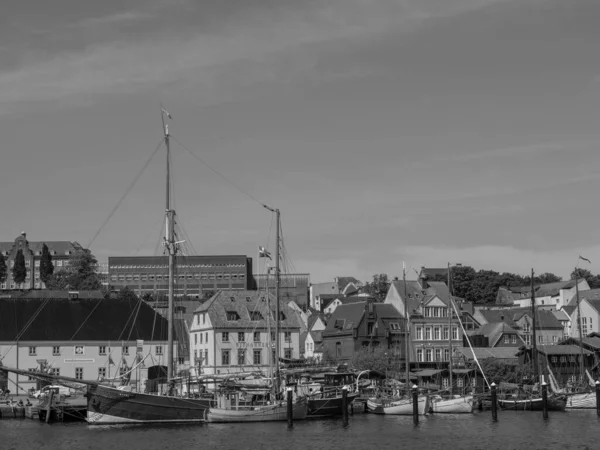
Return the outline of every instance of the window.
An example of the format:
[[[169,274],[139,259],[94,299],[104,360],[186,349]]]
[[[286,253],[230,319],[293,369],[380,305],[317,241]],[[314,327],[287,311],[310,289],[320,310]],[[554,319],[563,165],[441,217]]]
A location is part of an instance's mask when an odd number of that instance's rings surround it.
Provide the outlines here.
[[[442,357],[442,350],[440,349],[435,349],[435,361],[441,361]]]
[[[222,332],[222,342],[229,342],[229,332]]]
[[[555,343],[558,341],[558,337],[555,335],[553,336],[552,337],[552,342]]]
[[[51,368],[49,373],[51,374],[49,375],[60,376],[60,368]]]
[[[432,331],[431,327],[425,327],[425,340],[431,340],[432,336]]]
[[[336,342],[336,357],[341,357],[342,355],[342,346],[341,342]]]
[[[458,340],[459,338],[459,336],[458,327],[454,326],[452,329],[452,340]]]
[[[530,333],[531,331],[531,329],[530,324],[526,323],[525,323],[523,327],[523,332],[526,333]]]
[[[237,312],[235,311],[227,311],[226,314],[227,320],[230,321],[236,321],[240,318]]]
[[[446,389],[449,387],[449,379],[445,377],[442,380],[442,386],[445,390]]]
[[[250,320],[253,321],[258,321],[263,320],[263,317],[259,311],[251,311],[250,314]]]
[[[163,347],[162,345],[158,345],[155,347],[155,351],[156,355],[163,355]]]
[[[99,346],[99,355],[106,355],[106,346]]]
[[[238,332],[238,342],[245,342],[245,333],[243,332]]]
[[[196,332],[194,335],[194,344],[197,345],[198,343],[198,335]]]
[[[53,346],[52,349],[53,356],[60,356],[60,346]]]
[[[203,333],[198,333],[200,337],[200,344],[203,344]]]
[[[244,349],[238,349],[237,354],[237,364],[240,365],[244,365],[245,363],[245,354],[246,350]]]
[[[449,338],[449,328],[447,327],[443,327],[443,340],[446,340],[446,342]]]
[[[128,346],[124,346],[123,348],[122,346],[122,354],[125,355],[129,355],[129,348]]]
[[[419,362],[423,362],[423,349],[417,349],[416,353],[417,357],[417,361]]]
[[[208,365],[209,361],[209,354],[208,350],[205,350],[204,357],[204,364],[207,365]]]
[[[423,328],[419,326],[420,327],[416,327],[416,336],[415,340],[423,340]]]
[[[504,335],[504,344],[509,344],[510,342],[510,336],[508,335]]]
[[[32,376],[28,376],[28,381],[34,381],[35,379],[36,378]],[[36,368],[29,368],[28,371],[31,372],[36,372]]]
[[[439,327],[434,327],[434,340],[441,340],[441,328]]]
[[[274,342],[275,342],[276,338],[275,332],[273,331],[271,331],[271,341]]]
[[[98,370],[98,378],[101,379],[106,377],[107,371],[106,367],[99,367]]]
[[[121,366],[119,372],[119,376],[123,377],[124,376],[125,376],[128,370],[129,369],[125,366]]]
[[[223,366],[227,366],[230,365],[230,350],[222,350],[222,364]]]
[[[261,363],[261,350],[259,349],[254,349],[253,352],[253,364],[256,365],[260,365]]]
[[[457,387],[463,387],[464,382],[463,378],[460,378],[460,376],[457,380]]]
[[[433,359],[433,353],[432,349],[426,349],[426,361],[432,361]]]
[[[511,338],[511,340],[512,344],[516,344],[517,342],[517,337],[516,335],[512,335]]]
[[[284,331],[284,341],[287,342],[291,342],[291,332],[286,331],[285,333]]]
[[[287,359],[292,359],[292,349],[290,348],[285,348],[284,351],[284,357]]]
[[[254,332],[253,335],[253,341],[256,342],[260,342],[260,334],[262,333],[258,332]]]
[[[75,378],[78,380],[83,380],[83,368],[79,367],[76,367],[75,370]]]
[[[444,352],[444,361],[449,361],[450,359],[450,351],[449,349],[445,349]]]
[[[544,342],[544,338],[541,334],[539,337],[538,335],[538,343],[542,344]]]
[[[37,348],[33,346],[30,346],[29,349],[29,354],[30,356],[34,356],[37,355]]]
[[[525,344],[527,345],[531,345],[531,335],[527,335],[523,336],[524,338]]]

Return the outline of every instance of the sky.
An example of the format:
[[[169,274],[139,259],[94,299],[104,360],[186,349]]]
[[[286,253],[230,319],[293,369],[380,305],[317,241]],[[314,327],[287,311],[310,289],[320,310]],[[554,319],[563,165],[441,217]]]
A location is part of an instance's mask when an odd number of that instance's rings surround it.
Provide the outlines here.
[[[600,273],[600,238],[598,196],[600,185],[600,29],[598,0],[216,0],[143,0],[90,2],[30,0],[3,5],[0,28],[0,241],[11,241],[24,230],[31,241],[70,240],[89,247],[101,262],[112,256],[158,254],[165,207],[165,151],[162,147],[141,172],[161,140],[160,103],[171,113],[174,201],[188,250],[200,254],[244,254],[255,258],[258,245],[274,249],[273,215],[260,204],[281,209],[287,271],[310,274],[312,282],[328,281],[337,276],[354,276],[366,282],[377,272],[400,277],[404,261],[410,278],[421,266],[444,267],[448,262],[522,274],[552,272],[567,278],[580,254],[593,262],[585,267]]]

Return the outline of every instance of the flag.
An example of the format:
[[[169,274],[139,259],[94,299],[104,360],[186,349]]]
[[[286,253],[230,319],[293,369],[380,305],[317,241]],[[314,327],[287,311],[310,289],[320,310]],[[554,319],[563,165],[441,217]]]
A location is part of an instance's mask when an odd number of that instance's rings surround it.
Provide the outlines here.
[[[115,364],[111,356],[109,354],[109,357],[108,362],[109,366],[114,366]]]
[[[265,257],[271,259],[271,255],[264,247],[260,246],[259,247],[259,257]]]
[[[168,111],[163,108],[162,107],[162,111],[169,119],[173,120],[172,117]]]
[[[579,259],[583,259],[582,260],[586,261],[591,264],[591,261],[589,259],[585,258],[580,255],[579,254]]]

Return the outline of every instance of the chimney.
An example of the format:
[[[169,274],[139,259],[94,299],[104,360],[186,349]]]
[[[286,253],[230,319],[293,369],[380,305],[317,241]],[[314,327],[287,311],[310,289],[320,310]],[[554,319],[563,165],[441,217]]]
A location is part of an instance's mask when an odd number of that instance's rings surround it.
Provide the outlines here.
[[[504,314],[500,314],[502,315],[500,316],[502,323],[504,320]]]
[[[423,290],[427,289],[429,287],[427,281],[427,275],[423,273],[425,266],[421,266],[421,272],[419,280],[420,285]]]
[[[26,233],[27,232],[23,231],[22,230],[21,235],[25,240],[26,238]]]

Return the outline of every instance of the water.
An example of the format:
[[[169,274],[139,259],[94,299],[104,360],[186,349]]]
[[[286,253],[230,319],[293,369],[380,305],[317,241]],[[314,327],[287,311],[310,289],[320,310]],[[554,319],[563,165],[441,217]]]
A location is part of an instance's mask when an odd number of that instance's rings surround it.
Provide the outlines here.
[[[0,420],[0,450],[42,449],[163,450],[167,449],[190,450],[217,449],[221,450],[270,449],[300,450],[327,449],[483,449],[488,450],[503,449],[598,449],[600,439],[600,420],[594,411],[552,413],[547,421],[543,420],[541,412],[529,412],[499,411],[498,422],[492,422],[491,413],[487,411],[472,415],[421,417],[419,426],[415,428],[410,417],[357,414],[350,418],[349,426],[344,428],[340,419],[298,421],[290,431],[285,422],[254,424],[216,424],[148,426],[89,426],[85,424],[60,424],[48,425],[32,420]]]

